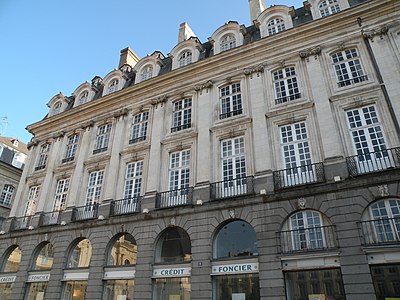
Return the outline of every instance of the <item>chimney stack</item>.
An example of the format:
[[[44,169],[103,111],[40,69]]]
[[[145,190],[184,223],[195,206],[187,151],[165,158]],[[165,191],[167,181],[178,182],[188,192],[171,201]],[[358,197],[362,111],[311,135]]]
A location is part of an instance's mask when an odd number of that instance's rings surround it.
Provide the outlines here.
[[[180,26],[178,36],[178,43],[182,42],[189,39],[191,37],[196,37],[196,36],[190,27],[185,21],[184,23],[180,24]]]
[[[257,18],[266,8],[264,3],[263,0],[248,0],[249,2],[250,14],[250,18],[251,24],[254,20],[258,19]]]
[[[133,68],[140,59],[129,47],[126,48],[121,50],[120,53],[120,59],[118,67],[119,69],[122,65],[127,64],[129,65]]]

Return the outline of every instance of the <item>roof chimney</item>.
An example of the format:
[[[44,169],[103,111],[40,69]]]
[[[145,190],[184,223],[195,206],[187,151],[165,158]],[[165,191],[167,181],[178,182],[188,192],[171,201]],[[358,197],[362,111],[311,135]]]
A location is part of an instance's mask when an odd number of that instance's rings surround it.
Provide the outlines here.
[[[196,36],[190,27],[185,21],[184,23],[180,24],[180,26],[178,36],[178,43],[182,42],[189,39],[191,37],[196,37]]]
[[[129,47],[126,48],[121,50],[120,53],[120,59],[118,67],[119,69],[122,65],[127,64],[129,65],[133,68],[140,59]]]
[[[266,8],[264,3],[263,0],[248,0],[249,2],[250,14],[250,18],[251,24],[254,20],[258,19],[257,18]]]

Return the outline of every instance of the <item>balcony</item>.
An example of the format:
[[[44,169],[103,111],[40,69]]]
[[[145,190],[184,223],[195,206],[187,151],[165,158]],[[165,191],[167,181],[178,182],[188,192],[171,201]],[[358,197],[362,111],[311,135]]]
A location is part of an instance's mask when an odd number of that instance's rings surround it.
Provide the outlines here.
[[[16,231],[29,229],[29,227],[31,223],[32,216],[24,216],[26,217],[13,218],[11,221],[10,227],[10,231]]]
[[[336,249],[338,248],[338,244],[335,227],[332,225],[328,226],[324,226],[300,229],[297,230],[283,231],[277,233],[279,252],[283,254],[290,254],[324,250]]]
[[[46,165],[38,165],[40,166],[36,166],[34,169],[35,171],[44,170],[46,167]]]
[[[363,246],[378,246],[390,244],[400,244],[400,216],[395,218],[389,218],[374,220],[359,222],[358,226]]]
[[[227,118],[232,117],[237,115],[241,115],[243,111],[242,109],[238,109],[238,110],[229,111],[225,113],[221,113],[220,116],[220,118],[221,120]]]
[[[56,225],[60,223],[59,220],[60,222],[61,211],[52,211],[54,212],[42,213],[40,216],[39,222],[39,226],[45,226]]]
[[[183,188],[185,189],[180,189],[168,191],[167,192],[157,193],[156,198],[156,208],[164,208],[178,206],[187,205],[192,203],[193,193],[193,188]]]
[[[356,155],[346,158],[348,170],[351,176],[355,176],[370,173],[377,172],[400,167],[400,147],[397,148],[385,149],[384,150],[366,153]]]
[[[301,97],[301,93],[295,93],[290,95],[278,98],[275,99],[275,103],[276,105],[289,102],[294,100],[302,98]]]
[[[146,140],[146,136],[144,135],[145,136],[136,137],[129,140],[129,144],[134,144],[139,142],[144,141]]]
[[[185,124],[174,127],[171,128],[171,133],[177,132],[185,129],[191,128],[191,123],[186,123],[188,124]]]
[[[362,76],[346,79],[337,83],[338,85],[338,87],[342,87],[350,85],[355,84],[368,80],[368,79],[367,75],[363,75],[365,76]]]
[[[243,195],[247,195],[254,194],[254,179],[253,175],[248,177],[245,177],[228,180],[212,183],[210,185],[210,198],[213,200],[239,196]]]
[[[119,200],[115,200],[111,202],[110,213],[111,216],[114,216],[127,214],[136,213],[140,212],[140,197],[134,197],[130,198],[127,198]]]
[[[72,216],[71,218],[72,222],[78,221],[89,220],[94,219],[98,217],[98,211],[99,203],[83,206],[73,208],[72,212]]]
[[[60,162],[65,163],[70,162],[74,160],[75,157],[73,155],[72,157],[68,157],[61,160],[63,161]]]
[[[324,167],[323,163],[316,163],[314,164],[305,165],[277,171],[273,172],[274,187],[276,191],[277,190],[284,188],[315,183],[325,182],[325,176]]]
[[[105,147],[101,148],[93,150],[93,155],[100,153],[105,152],[108,150],[108,147]]]

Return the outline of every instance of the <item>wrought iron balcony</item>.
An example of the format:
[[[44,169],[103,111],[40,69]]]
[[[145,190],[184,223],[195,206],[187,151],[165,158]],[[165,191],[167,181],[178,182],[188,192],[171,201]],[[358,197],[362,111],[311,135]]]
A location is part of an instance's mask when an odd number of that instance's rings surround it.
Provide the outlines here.
[[[368,79],[367,75],[363,75],[365,76],[362,76],[346,79],[342,81],[338,82],[338,87],[342,87],[350,85],[355,84],[368,80]]]
[[[136,137],[129,140],[129,144],[133,144],[146,140],[146,135],[143,136],[137,137]]]
[[[274,186],[275,190],[279,189],[301,185],[324,182],[325,180],[325,176],[324,167],[323,163],[316,163],[312,164],[281,170],[275,171],[273,172]]]
[[[329,226],[324,226],[301,229],[286,231],[282,231],[277,233],[278,244],[279,248],[279,252],[283,254],[298,253],[322,250],[326,250],[338,248],[338,243],[336,233],[335,226],[331,225]]]
[[[46,165],[38,165],[40,166],[36,166],[34,169],[35,171],[44,170],[46,167]]]
[[[72,157],[68,157],[61,160],[63,161],[60,162],[65,163],[70,162],[74,160],[76,158],[74,156],[70,156]]]
[[[368,173],[383,171],[389,169],[396,168],[400,168],[400,147],[395,148],[387,149],[378,151],[365,153],[360,154],[352,156],[346,158],[347,165],[350,175],[355,176]]]
[[[290,95],[278,98],[275,99],[275,103],[276,105],[289,102],[294,100],[302,98],[301,97],[301,93],[293,93],[295,94],[290,94]]]
[[[254,179],[253,175],[248,177],[245,177],[228,180],[212,183],[210,185],[210,197],[212,200],[238,196],[254,194]]]
[[[128,198],[117,200],[111,201],[110,214],[112,216],[128,214],[141,212],[140,211],[140,197],[131,197],[133,198]]]
[[[363,246],[376,246],[390,244],[400,244],[400,217],[395,218],[389,218],[381,219],[359,222],[358,226],[360,233]]]
[[[102,148],[101,148],[93,150],[93,155],[96,154],[100,153],[105,152],[108,150],[108,147],[104,147]]]
[[[220,115],[220,119],[223,119],[238,115],[240,115],[244,112],[243,111],[242,109],[237,109],[239,110],[228,111],[230,112],[222,113]]]
[[[174,127],[171,128],[171,133],[177,132],[185,129],[191,128],[191,123],[186,123],[188,124],[185,124]]]
[[[192,203],[193,193],[193,188],[189,187],[189,188],[180,189],[168,191],[160,193],[157,193],[156,198],[156,208],[164,208],[178,206],[187,205]]]
[[[44,226],[55,225],[59,224],[60,217],[61,215],[61,211],[54,211],[52,212],[42,213],[40,216],[39,222],[39,226]]]
[[[99,205],[100,204],[96,203],[95,204],[87,205],[86,206],[74,207],[72,211],[72,216],[71,220],[74,222],[76,221],[80,221],[94,219],[98,217],[98,209]]]
[[[14,231],[30,229],[29,228],[33,216],[23,216],[25,217],[13,218],[11,221],[10,227],[10,231]]]

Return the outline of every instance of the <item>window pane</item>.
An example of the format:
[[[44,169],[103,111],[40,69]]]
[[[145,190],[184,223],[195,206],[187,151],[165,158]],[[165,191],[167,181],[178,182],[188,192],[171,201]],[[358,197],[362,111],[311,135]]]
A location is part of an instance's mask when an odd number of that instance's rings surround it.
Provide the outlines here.
[[[2,298],[0,299],[5,300],[11,300],[11,294],[13,286],[13,283],[2,283],[4,284],[0,284],[0,294]]]
[[[137,246],[135,241],[133,237],[129,234],[125,234],[118,238],[111,249],[111,252],[109,253],[107,265],[111,266],[115,266],[132,265],[136,264],[137,254]]]
[[[69,281],[64,283],[64,291],[63,295],[62,300],[84,300],[87,286],[87,281]]]
[[[162,300],[167,299],[165,300],[173,299],[190,300],[191,285],[190,284],[190,278],[167,278],[163,279],[155,279],[153,286],[153,299]]]
[[[371,265],[371,273],[375,289],[377,300],[384,300],[390,298],[400,298],[400,265]]]
[[[36,283],[32,283],[28,284],[28,292],[26,300],[32,300],[45,299],[44,297],[47,287],[48,283],[46,282],[38,282]]]
[[[156,250],[155,259],[156,263],[172,263],[187,262],[191,261],[191,243],[190,239],[188,235],[183,229],[179,228],[171,228],[164,231],[157,243]]]
[[[92,247],[90,242],[88,239],[84,239],[77,244],[70,254],[67,266],[67,268],[82,268],[87,267],[89,266],[92,253]]]
[[[245,274],[241,275],[213,276],[213,300],[239,299],[254,300],[260,300],[259,289],[259,278],[258,274]]]
[[[48,270],[52,268],[53,263],[53,259],[54,253],[52,244],[48,243],[42,247],[35,261],[34,271],[35,270]]]
[[[128,280],[107,280],[105,284],[104,298],[102,299],[107,300],[118,300],[122,299],[129,300],[133,300],[134,298],[134,281],[135,280],[132,279]]]
[[[21,254],[21,249],[18,247],[16,247],[9,255],[6,262],[2,272],[16,272],[18,271],[21,260],[22,252]]]

